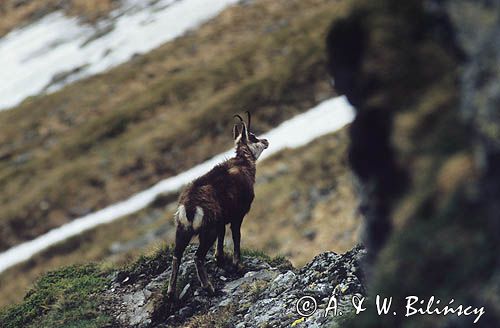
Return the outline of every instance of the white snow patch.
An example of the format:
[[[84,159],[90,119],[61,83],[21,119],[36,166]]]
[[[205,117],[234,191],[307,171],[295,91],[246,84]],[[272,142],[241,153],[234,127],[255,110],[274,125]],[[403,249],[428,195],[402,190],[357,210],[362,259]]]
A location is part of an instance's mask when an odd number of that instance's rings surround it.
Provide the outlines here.
[[[227,6],[238,2],[238,0],[161,0],[149,6],[146,1],[130,0],[111,13],[108,19],[100,21],[96,27],[80,23],[77,19],[64,16],[61,12],[55,12],[21,29],[15,30],[0,39],[0,66],[2,70],[0,77],[0,110],[11,108],[30,96],[45,92],[53,92],[76,80],[96,74],[127,61],[135,54],[145,53],[181,35],[220,13]],[[57,82],[52,80],[57,75],[66,77]]]
[[[30,258],[35,254],[57,243],[100,225],[108,223],[147,207],[159,194],[173,192],[178,190],[187,183],[209,171],[215,165],[234,155],[233,149],[216,156],[176,176],[165,179],[147,189],[132,196],[126,200],[109,206],[103,209],[76,219],[32,240],[15,246],[0,254],[0,273],[12,266]],[[261,136],[268,139],[270,143],[269,148],[265,150],[260,159],[268,157],[285,148],[292,148],[304,145],[316,138],[339,129],[352,121],[355,115],[354,110],[347,101],[345,97],[337,97],[322,102],[315,107],[284,122],[276,128]]]

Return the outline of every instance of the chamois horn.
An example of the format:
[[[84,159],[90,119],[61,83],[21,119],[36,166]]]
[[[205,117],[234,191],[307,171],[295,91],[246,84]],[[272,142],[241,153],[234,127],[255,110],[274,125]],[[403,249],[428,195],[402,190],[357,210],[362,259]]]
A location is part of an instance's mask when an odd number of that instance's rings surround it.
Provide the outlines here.
[[[247,117],[247,127],[250,131],[251,125],[251,115],[249,111],[246,111]]]
[[[240,115],[239,114],[235,114],[234,116],[233,114],[233,118],[238,118],[243,124],[244,122],[244,121]]]

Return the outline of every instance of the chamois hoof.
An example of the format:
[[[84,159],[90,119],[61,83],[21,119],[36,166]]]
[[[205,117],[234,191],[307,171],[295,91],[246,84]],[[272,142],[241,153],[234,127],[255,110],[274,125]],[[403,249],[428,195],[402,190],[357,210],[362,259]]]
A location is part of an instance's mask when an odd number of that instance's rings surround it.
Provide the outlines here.
[[[245,266],[239,261],[236,262],[232,261],[229,270],[230,273],[241,273],[245,270]]]
[[[173,313],[175,309],[175,305],[177,300],[174,293],[167,293],[166,297],[166,301],[165,304],[167,313]]]
[[[217,255],[216,260],[217,267],[222,268],[224,268],[225,264],[225,260],[224,256],[218,256]]]
[[[241,273],[245,271],[245,265],[243,263],[239,262],[236,264],[235,265],[236,271],[237,273]]]

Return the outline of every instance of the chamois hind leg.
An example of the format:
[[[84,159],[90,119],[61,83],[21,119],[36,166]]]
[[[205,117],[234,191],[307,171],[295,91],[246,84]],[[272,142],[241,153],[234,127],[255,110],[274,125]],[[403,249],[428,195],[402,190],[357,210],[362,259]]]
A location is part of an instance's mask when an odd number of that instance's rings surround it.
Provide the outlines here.
[[[217,265],[221,268],[224,264],[224,245],[225,229],[225,225],[221,223],[218,227],[217,234],[217,238],[216,257]]]
[[[199,237],[200,242],[199,246],[195,255],[195,263],[198,277],[202,287],[207,290],[211,293],[215,292],[214,286],[210,283],[205,266],[205,258],[208,251],[214,243],[217,236],[217,228],[206,228],[200,232]]]
[[[233,255],[233,263],[237,270],[240,269],[240,248],[241,234],[240,230],[241,226],[241,221],[238,221],[231,224],[231,228],[233,243],[234,250]]]
[[[167,297],[172,300],[173,300],[176,289],[177,276],[180,264],[183,254],[193,235],[193,231],[189,229],[185,229],[179,225],[176,230],[176,237],[174,250],[172,262],[172,269],[168,288],[167,293]]]

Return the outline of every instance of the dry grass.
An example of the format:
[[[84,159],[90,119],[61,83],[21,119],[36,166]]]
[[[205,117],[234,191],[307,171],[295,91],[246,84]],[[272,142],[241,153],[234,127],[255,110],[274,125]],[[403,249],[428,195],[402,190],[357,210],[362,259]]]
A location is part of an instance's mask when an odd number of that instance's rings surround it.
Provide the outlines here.
[[[210,328],[214,327],[221,328],[228,328],[232,326],[229,323],[236,310],[234,305],[230,305],[223,308],[214,313],[210,312],[194,316],[185,324],[184,328]]]
[[[361,221],[356,211],[357,203],[349,170],[346,165],[347,134],[345,129],[334,134],[322,137],[302,148],[284,151],[260,163],[257,175],[256,198],[249,214],[244,221],[242,235],[242,244],[244,248],[259,249],[270,255],[284,255],[297,266],[304,264],[320,252],[331,250],[341,253],[356,244]],[[7,271],[0,276],[0,306],[19,301],[26,290],[39,275],[64,265],[94,261],[105,261],[110,266],[126,263],[143,254],[157,249],[161,243],[173,244],[175,232],[172,217],[175,208],[175,197],[168,197],[165,201],[114,223],[105,225],[62,243]],[[300,221],[297,212],[310,207],[310,217]],[[311,199],[310,190],[322,190],[322,196],[315,200]],[[113,253],[112,248],[118,244],[126,246],[121,252]],[[226,234],[227,250],[231,250],[230,243],[230,231]],[[146,238],[156,232],[155,238]],[[316,235],[311,238],[312,231]]]
[[[216,19],[190,34],[108,72],[71,85],[52,95],[30,98],[16,109],[0,113],[0,182],[2,189],[0,196],[0,250],[36,236],[81,215],[127,197],[163,178],[176,174],[231,146],[230,129],[233,113],[245,109],[253,110],[257,132],[268,129],[295,114],[305,110],[332,94],[325,69],[324,40],[326,31],[332,20],[343,14],[348,2],[332,2],[327,0],[277,1],[270,2],[261,0],[245,6],[229,8]]]
[[[296,266],[300,266],[311,260],[317,253],[331,250],[341,253],[350,249],[357,243],[361,219],[357,211],[358,199],[355,192],[351,173],[347,163],[347,148],[349,143],[346,128],[337,133],[323,137],[300,149],[285,151],[263,163],[258,169],[261,178],[267,176],[269,180],[258,185],[256,189],[256,200],[243,226],[243,233],[245,237],[245,246],[260,249],[273,256],[280,254],[286,256]]]
[[[327,0],[273,1],[256,0],[249,5],[231,8],[197,30],[113,70],[69,86],[57,93],[28,99],[16,109],[0,113],[0,184],[2,188],[0,195],[0,249],[31,238],[88,211],[100,208],[192,166],[231,146],[231,116],[236,111],[249,108],[254,114],[256,128],[261,132],[332,95],[325,71],[324,42],[325,33],[332,20],[342,15],[348,6],[347,1],[332,2]],[[355,243],[358,220],[354,209],[356,205],[349,172],[345,165],[346,136],[344,132],[320,139],[306,148],[287,151],[259,165],[257,199],[243,227],[243,246],[261,249],[274,255],[284,254],[296,264],[302,264],[322,250],[344,251]],[[101,260],[114,264],[125,262],[162,242],[173,242],[171,211],[159,207],[136,214],[69,240],[0,275],[0,305],[18,301],[36,278],[48,270],[67,264]],[[138,245],[133,242],[159,229],[163,231],[150,241]],[[110,251],[117,241],[130,248],[116,255]],[[307,208],[308,212],[302,221],[297,213]],[[318,191],[321,197],[312,201]],[[151,214],[161,210],[159,217]]]
[[[119,2],[116,0],[29,0],[3,0],[0,4],[0,38],[14,29],[28,24],[54,11],[60,10],[64,11],[67,15],[79,17],[85,21],[91,23],[108,14]]]

